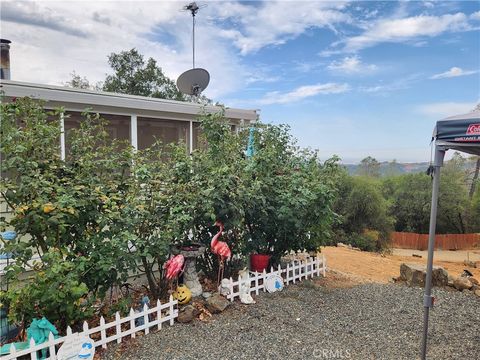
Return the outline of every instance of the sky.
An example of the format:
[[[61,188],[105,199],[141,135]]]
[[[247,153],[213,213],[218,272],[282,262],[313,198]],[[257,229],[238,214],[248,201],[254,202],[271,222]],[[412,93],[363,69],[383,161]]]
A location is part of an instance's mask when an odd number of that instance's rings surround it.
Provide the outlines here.
[[[205,95],[230,107],[260,110],[260,118],[263,122],[289,124],[300,146],[318,149],[323,160],[337,154],[346,163],[354,163],[369,155],[381,161],[417,162],[430,160],[430,140],[435,121],[450,115],[469,112],[480,100],[480,1],[267,1],[198,1],[204,5],[197,14],[196,39],[196,67],[203,67],[211,73],[211,81]],[[107,54],[136,48],[147,57],[153,57],[169,77],[175,79],[184,71],[192,67],[191,14],[179,10],[189,1],[1,1],[1,37],[11,40],[11,68],[12,80],[61,85],[70,79],[72,70],[94,83],[103,80],[108,72]]]

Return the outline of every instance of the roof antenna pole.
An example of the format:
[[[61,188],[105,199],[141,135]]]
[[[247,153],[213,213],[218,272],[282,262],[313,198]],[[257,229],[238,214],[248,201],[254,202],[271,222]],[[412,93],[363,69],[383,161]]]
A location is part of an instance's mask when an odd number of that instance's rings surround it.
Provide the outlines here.
[[[193,60],[193,68],[195,68],[195,16],[198,11],[201,8],[194,2],[191,3],[184,7],[184,9],[190,11],[192,15],[192,50],[193,56],[192,54]]]

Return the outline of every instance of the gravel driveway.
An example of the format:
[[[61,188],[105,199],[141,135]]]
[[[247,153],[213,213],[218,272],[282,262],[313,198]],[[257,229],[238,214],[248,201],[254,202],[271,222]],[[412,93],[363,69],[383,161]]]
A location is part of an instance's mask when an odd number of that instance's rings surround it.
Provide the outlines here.
[[[423,316],[422,299],[424,290],[396,284],[365,284],[347,288],[327,288],[308,281],[298,285],[291,285],[282,292],[274,294],[261,294],[257,299],[257,304],[248,306],[236,303],[220,315],[214,315],[207,324],[197,320],[187,325],[178,324],[136,339],[120,347],[111,347],[102,358],[107,359],[331,359],[418,359],[420,346]],[[480,359],[480,298],[470,294],[436,289],[437,304],[431,314],[429,349],[429,359]]]

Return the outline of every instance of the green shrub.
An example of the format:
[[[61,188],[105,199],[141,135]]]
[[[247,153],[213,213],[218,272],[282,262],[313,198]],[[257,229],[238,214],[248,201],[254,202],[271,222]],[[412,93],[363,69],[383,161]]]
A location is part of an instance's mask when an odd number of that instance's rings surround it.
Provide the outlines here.
[[[71,325],[82,320],[87,319],[93,314],[92,299],[88,295],[88,288],[86,284],[80,281],[80,277],[76,270],[73,262],[66,260],[64,254],[55,249],[51,249],[43,255],[42,263],[35,267],[33,274],[24,280],[16,280],[5,295],[9,305],[9,319],[14,322],[29,324],[33,318],[40,318],[44,316],[52,322],[55,322],[60,329],[65,329],[67,325]]]

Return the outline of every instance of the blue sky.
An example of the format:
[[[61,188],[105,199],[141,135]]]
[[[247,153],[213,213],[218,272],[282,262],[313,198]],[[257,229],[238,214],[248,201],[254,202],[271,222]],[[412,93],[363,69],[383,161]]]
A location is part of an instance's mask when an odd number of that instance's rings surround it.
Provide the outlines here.
[[[429,140],[435,120],[446,116],[471,110],[480,99],[480,3],[476,1],[373,1],[357,2],[315,1],[270,1],[266,2],[204,1],[208,6],[200,10],[197,20],[197,66],[210,70],[212,81],[205,95],[232,107],[260,109],[262,121],[289,124],[300,145],[319,149],[323,159],[337,154],[346,162],[356,162],[369,154],[380,160],[429,161]],[[94,82],[102,79],[108,70],[106,54],[135,47],[147,56],[154,57],[170,77],[174,78],[191,66],[191,22],[188,14],[178,10],[187,2],[162,1],[82,1],[2,1],[2,36],[12,40],[12,78],[24,81],[59,84],[67,80],[73,70]]]

